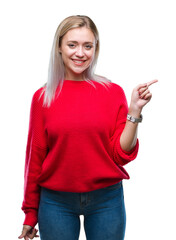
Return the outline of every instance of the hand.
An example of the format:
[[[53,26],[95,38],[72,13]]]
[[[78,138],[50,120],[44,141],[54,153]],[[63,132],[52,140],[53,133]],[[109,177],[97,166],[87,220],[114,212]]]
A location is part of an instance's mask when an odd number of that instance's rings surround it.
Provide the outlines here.
[[[22,239],[24,237],[25,240],[33,239],[35,237],[39,237],[39,235],[37,235],[38,230],[28,225],[23,225],[22,234],[17,238]]]
[[[134,87],[131,98],[130,108],[129,108],[131,112],[135,112],[139,114],[142,110],[143,107],[151,100],[152,96],[152,94],[148,88],[151,85],[159,81],[157,80],[156,79],[149,82],[142,84],[138,85],[135,89]]]

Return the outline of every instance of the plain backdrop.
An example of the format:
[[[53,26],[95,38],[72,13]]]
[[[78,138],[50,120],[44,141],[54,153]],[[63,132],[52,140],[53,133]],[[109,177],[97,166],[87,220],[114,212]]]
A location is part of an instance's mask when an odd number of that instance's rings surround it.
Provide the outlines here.
[[[98,28],[100,36],[100,53],[96,73],[107,77],[124,89],[129,104],[132,90],[139,84],[158,78],[159,82],[149,87],[154,97],[143,109],[143,121],[139,126],[139,136],[140,147],[138,157],[132,162],[125,166],[130,176],[130,180],[124,180],[124,189],[127,218],[126,235],[125,240],[157,240],[176,239],[175,225],[176,207],[175,154],[176,116],[175,112],[176,53],[176,37],[175,33],[176,13],[175,1],[169,0],[165,1],[161,0],[123,0],[96,1],[68,0],[64,1],[54,0],[15,0],[17,1],[8,0],[0,2],[0,105],[0,138],[1,142],[0,161],[0,196],[1,240],[16,239],[20,235],[24,218],[24,214],[21,209],[23,197],[23,186],[24,164],[28,130],[30,106],[33,93],[46,82],[50,52],[55,32],[59,24],[65,17],[76,14],[87,15],[92,18]],[[81,223],[80,240],[86,239],[83,226],[83,216],[81,216]]]

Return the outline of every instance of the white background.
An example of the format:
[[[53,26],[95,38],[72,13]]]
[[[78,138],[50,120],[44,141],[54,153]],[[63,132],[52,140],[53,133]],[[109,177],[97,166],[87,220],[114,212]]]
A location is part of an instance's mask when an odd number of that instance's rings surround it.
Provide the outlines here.
[[[21,209],[21,205],[23,198],[23,181],[25,152],[27,137],[30,105],[33,93],[46,82],[50,51],[57,26],[65,17],[76,14],[87,15],[95,22],[99,30],[101,47],[96,73],[105,76],[123,87],[129,103],[132,90],[138,84],[156,79],[160,81],[150,87],[153,97],[151,101],[143,110],[144,119],[139,128],[140,149],[137,159],[125,167],[132,178],[128,181],[124,181],[124,188],[127,217],[126,240],[157,240],[176,239],[175,227],[176,223],[175,164],[175,137],[176,131],[175,126],[176,116],[175,112],[176,50],[176,37],[175,33],[176,13],[175,1],[151,0],[127,0],[122,1],[116,0],[102,1],[88,0],[90,1],[74,0],[61,1],[43,0],[20,0],[12,1],[5,0],[0,7],[0,82],[0,101],[1,105],[0,130],[1,143],[0,194],[1,239],[17,239],[21,232],[24,215]],[[81,224],[80,240],[86,239],[83,226]],[[81,221],[83,225],[83,215]]]

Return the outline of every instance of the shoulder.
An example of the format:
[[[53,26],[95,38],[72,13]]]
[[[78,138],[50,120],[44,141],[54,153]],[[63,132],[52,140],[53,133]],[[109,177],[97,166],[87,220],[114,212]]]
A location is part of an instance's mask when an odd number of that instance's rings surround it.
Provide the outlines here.
[[[124,92],[123,88],[121,86],[114,82],[111,82],[112,88],[117,91],[120,91]]]
[[[33,98],[36,99],[41,98],[44,94],[46,87],[47,86],[43,86],[39,88],[33,93]]]
[[[35,91],[32,96],[32,105],[39,106],[37,105],[42,105],[43,103],[44,93],[46,88],[47,87],[43,86],[41,87],[36,90]]]
[[[112,91],[115,95],[116,96],[124,98],[125,97],[125,93],[123,88],[119,85],[117,83],[111,82],[111,89]]]
[[[110,91],[115,91],[120,93],[120,92],[124,93],[124,91],[122,87],[116,83],[112,81],[109,79],[103,78],[107,81],[102,82],[104,81],[100,82],[104,84],[105,82],[105,86],[107,86]],[[93,80],[90,81],[97,86],[103,87],[102,86],[102,84],[99,84],[101,83]]]

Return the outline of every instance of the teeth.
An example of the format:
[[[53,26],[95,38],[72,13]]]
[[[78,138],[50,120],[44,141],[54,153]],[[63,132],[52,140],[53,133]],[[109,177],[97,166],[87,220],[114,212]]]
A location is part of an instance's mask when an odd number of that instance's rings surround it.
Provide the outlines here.
[[[83,63],[85,61],[73,60],[74,62],[79,63]]]

